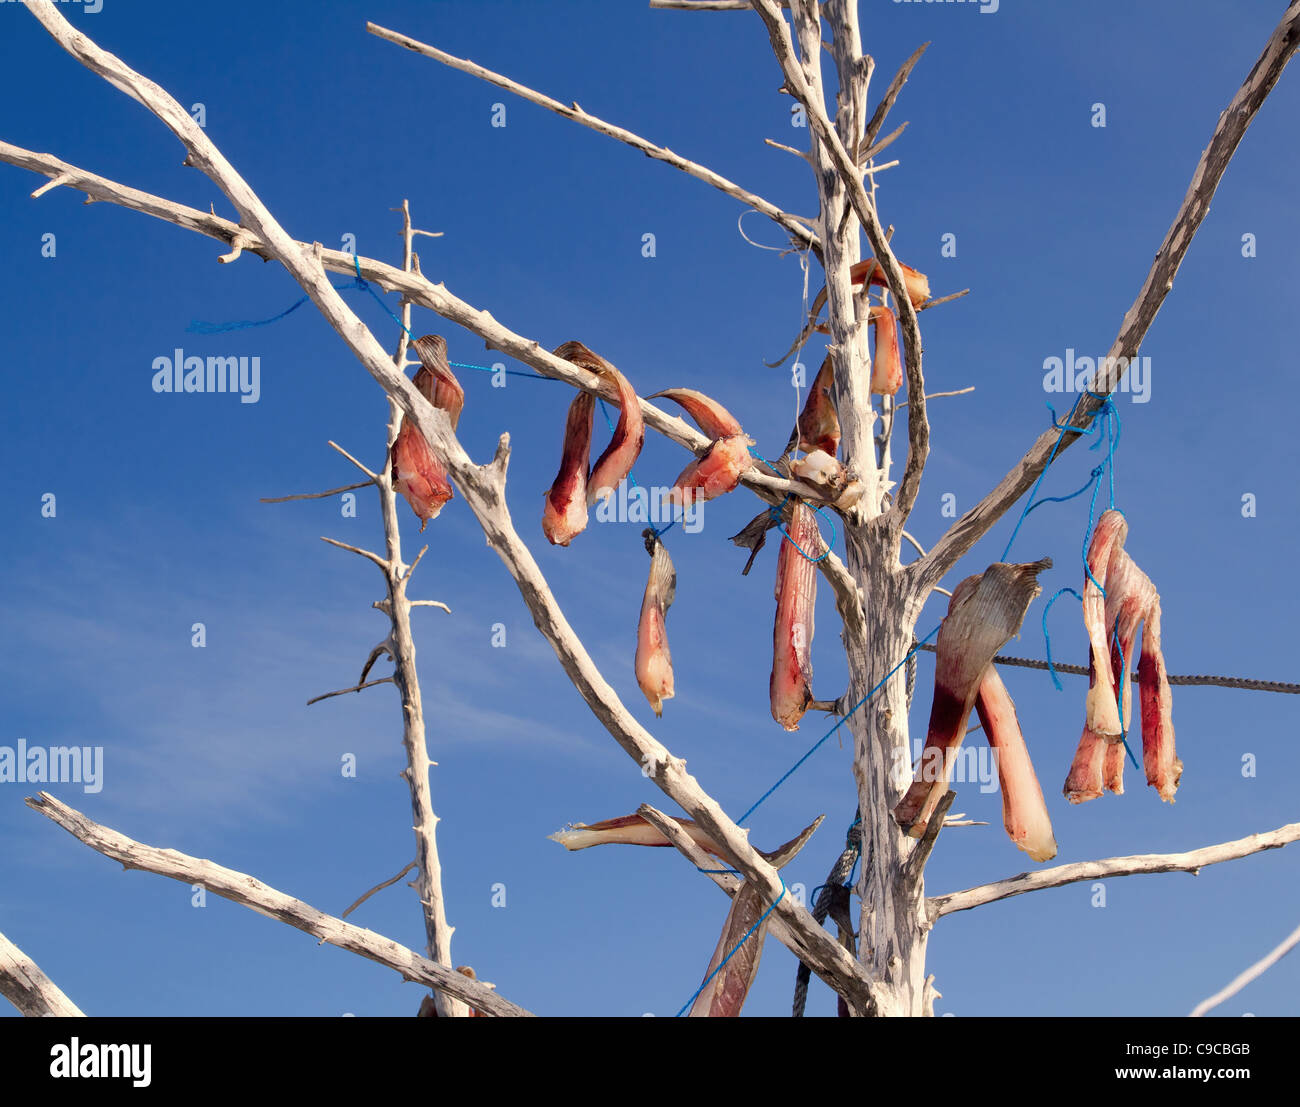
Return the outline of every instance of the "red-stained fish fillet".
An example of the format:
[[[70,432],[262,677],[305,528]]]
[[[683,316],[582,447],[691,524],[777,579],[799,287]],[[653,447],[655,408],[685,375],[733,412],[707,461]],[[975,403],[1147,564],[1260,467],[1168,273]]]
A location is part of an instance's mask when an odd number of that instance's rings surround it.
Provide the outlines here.
[[[674,697],[674,683],[671,657],[666,632],[666,615],[675,597],[675,570],[666,548],[652,529],[644,532],[647,549],[651,556],[651,565],[640,614],[634,667],[638,683],[658,718],[662,716],[662,701]]]
[[[813,635],[817,568],[808,558],[817,556],[820,551],[820,538],[814,513],[806,504],[797,501],[793,507],[787,537],[783,537],[779,554],[775,592],[777,606],[774,630],[774,655],[769,687],[772,717],[788,731],[794,731],[812,698],[811,689],[812,671],[810,652]]]
[[[870,322],[877,332],[870,389],[872,393],[892,396],[897,393],[903,382],[903,368],[900,354],[896,320],[891,309],[879,305],[873,305],[870,310]]]
[[[981,682],[976,702],[977,713],[990,746],[996,751],[1005,831],[1014,844],[1036,861],[1043,862],[1056,856],[1057,848],[1041,787],[1033,767],[1011,698],[994,665],[989,665]]]
[[[1183,765],[1176,755],[1170,687],[1161,648],[1161,612],[1158,597],[1145,621],[1139,667],[1143,753],[1144,767],[1148,784],[1156,788],[1162,800],[1172,803],[1182,775]]]
[[[409,418],[404,418],[390,452],[392,477],[394,490],[403,496],[421,522],[421,532],[429,520],[435,518],[443,507],[454,495],[445,467],[432,450],[423,435]]]
[[[1089,636],[1092,666],[1095,670],[1095,679],[1090,686],[1086,702],[1086,726],[1095,733],[1109,739],[1119,736],[1122,730],[1115,693],[1116,683],[1111,664],[1110,626],[1106,617],[1106,598],[1100,589],[1108,587],[1106,582],[1113,551],[1122,547],[1127,535],[1127,522],[1120,512],[1112,509],[1103,513],[1097,522],[1088,549],[1082,605],[1084,622]]]
[[[732,491],[737,487],[742,476],[752,465],[749,449],[754,441],[742,434],[716,440],[704,455],[690,463],[676,479],[673,486],[665,495],[666,502],[683,507],[689,501],[708,501]]]
[[[697,424],[705,435],[711,439],[717,439],[744,434],[741,425],[721,404],[699,391],[687,388],[674,388],[661,391],[646,399],[666,398],[678,403]]]
[[[788,453],[797,448],[808,452],[821,451],[832,457],[836,455],[841,436],[841,429],[832,395],[834,375],[832,360],[829,354],[825,359],[814,381],[786,451]]]
[[[579,392],[572,402],[567,415],[560,468],[550,489],[544,496],[543,532],[552,544],[565,546],[586,527],[588,521],[587,486],[595,402],[595,396],[586,392]]]

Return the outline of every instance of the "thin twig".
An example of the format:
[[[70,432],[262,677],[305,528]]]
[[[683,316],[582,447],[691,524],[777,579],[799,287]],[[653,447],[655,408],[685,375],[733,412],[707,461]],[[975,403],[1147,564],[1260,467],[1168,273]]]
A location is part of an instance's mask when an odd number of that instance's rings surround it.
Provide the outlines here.
[[[376,685],[394,683],[393,678],[390,676],[369,681],[347,688],[329,692],[315,697],[307,701],[308,706],[326,699],[354,692],[357,692]]]
[[[281,503],[293,501],[325,498],[350,491],[373,486],[374,480],[368,480],[317,493],[300,494],[274,498],[259,498],[260,503]]]
[[[380,479],[378,475],[336,443],[331,440],[327,444],[339,453],[353,464],[370,478],[370,483],[376,482]]]
[[[396,883],[417,866],[417,860],[412,860],[404,869],[391,878],[377,885],[366,892],[340,914],[339,918],[344,919],[357,908],[378,892]]]
[[[327,543],[366,558],[387,572],[389,567],[388,562],[378,555],[372,552],[322,535],[321,540]]]

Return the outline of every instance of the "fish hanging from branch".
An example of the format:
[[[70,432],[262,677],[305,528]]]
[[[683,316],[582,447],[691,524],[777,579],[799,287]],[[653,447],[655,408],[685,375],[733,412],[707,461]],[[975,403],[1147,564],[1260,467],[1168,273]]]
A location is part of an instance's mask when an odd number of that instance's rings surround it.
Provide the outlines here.
[[[444,464],[409,417],[404,416],[390,451],[391,474],[394,490],[403,496],[421,522],[421,533],[429,520],[437,517],[444,505],[455,496]],[[412,383],[432,405],[447,412],[452,429],[456,429],[464,403],[464,392],[448,365],[445,340],[440,335],[428,335],[414,340],[413,344],[421,363]]]
[[[608,501],[621,481],[627,477],[642,449],[645,433],[639,398],[626,377],[611,364],[576,340],[571,340],[556,348],[554,355],[596,374],[603,380],[612,383],[617,391],[620,415],[609,444],[592,467],[588,479],[587,503],[589,507],[598,500]]]
[[[797,449],[810,453],[819,450],[832,457],[836,456],[841,437],[841,429],[833,397],[834,368],[831,356],[827,355],[815,379],[803,408],[785,448],[785,454],[789,455]]]
[[[1012,699],[994,665],[990,664],[981,680],[975,706],[982,728],[991,748],[995,751],[1002,801],[1004,828],[1011,841],[1035,861],[1044,862],[1056,856],[1057,847],[1041,786],[1033,767]]]
[[[1085,582],[1082,602],[1083,616],[1089,639],[1092,667],[1095,671],[1095,680],[1091,682],[1086,702],[1086,725],[1093,732],[1109,739],[1121,735],[1122,729],[1115,693],[1116,681],[1111,664],[1111,647],[1106,612],[1106,580],[1113,552],[1122,548],[1129,527],[1122,513],[1112,509],[1103,513],[1096,523],[1086,556]]]
[[[749,881],[744,881],[732,899],[718,942],[706,968],[702,988],[691,1005],[688,1017],[738,1017],[757,974],[770,919],[769,902]],[[821,823],[820,817],[795,838],[763,856],[776,869],[781,870],[797,855]]]
[[[800,500],[792,505],[786,533],[782,540],[778,560],[775,592],[776,606],[773,665],[769,685],[772,717],[788,731],[795,731],[812,698],[811,643],[813,639],[817,568],[811,560],[820,551],[820,537],[814,512]]]
[[[662,701],[674,697],[674,682],[671,657],[666,632],[666,615],[675,597],[676,580],[674,567],[666,548],[655,530],[649,528],[643,532],[646,548],[651,557],[651,565],[639,618],[634,667],[638,684],[658,718],[662,716]]]
[[[457,428],[460,415],[464,405],[464,390],[452,372],[448,361],[446,340],[441,336],[434,334],[414,339],[413,344],[421,363],[412,383],[421,391],[434,407],[447,411],[453,431]]]
[[[752,465],[749,448],[755,444],[744,432],[738,421],[720,404],[697,390],[686,388],[675,388],[661,391],[647,398],[667,398],[679,404],[712,441],[708,449],[688,465],[677,478],[665,498],[670,504],[685,507],[690,500],[707,501],[735,490],[741,477]]]
[[[870,310],[870,322],[876,332],[876,339],[870,388],[871,393],[892,396],[897,393],[903,382],[903,368],[900,354],[896,318],[889,308],[879,305],[873,305]]]
[[[913,782],[894,810],[895,819],[910,836],[919,838],[925,831],[929,819],[948,787],[952,761],[964,736],[970,712],[975,707],[987,670],[1001,647],[1018,632],[1030,602],[1042,591],[1035,578],[1052,564],[1050,557],[1037,562],[1016,564],[995,563],[982,573],[965,578],[954,590],[936,641],[935,686],[926,741]]]
[[[627,844],[654,847],[668,847],[672,845],[662,833],[638,813],[599,821],[593,824],[573,823],[547,837],[564,846],[566,850],[575,851],[606,844]],[[722,857],[722,851],[711,836],[690,819],[677,817],[676,821],[698,846],[712,855]]]
[[[690,1017],[733,1017],[739,1015],[758,969],[772,904],[744,880],[733,897],[720,937],[704,975],[706,981],[690,1008]],[[575,823],[548,837],[574,851],[605,844],[626,844],[655,847],[669,847],[671,842],[639,813],[590,824]],[[821,814],[796,837],[772,851],[756,851],[778,871],[793,860],[825,819]],[[678,817],[675,821],[699,847],[729,864],[723,850],[692,820]]]
[[[572,401],[567,415],[560,467],[550,489],[544,495],[543,532],[552,545],[568,546],[575,536],[584,530],[588,522],[587,488],[595,403],[595,396],[581,390]]]

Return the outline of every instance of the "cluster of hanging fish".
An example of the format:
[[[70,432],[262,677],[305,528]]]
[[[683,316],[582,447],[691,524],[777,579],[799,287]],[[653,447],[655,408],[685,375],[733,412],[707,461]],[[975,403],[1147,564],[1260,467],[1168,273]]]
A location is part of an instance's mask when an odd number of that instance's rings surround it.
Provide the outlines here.
[[[956,586],[937,639],[935,689],[926,741],[913,783],[893,812],[897,821],[911,836],[921,836],[948,786],[951,767],[973,707],[997,759],[1005,829],[1012,842],[1040,863],[1056,856],[1056,845],[1041,788],[1028,753],[1012,701],[993,664],[993,656],[1018,629],[1028,605],[1040,590],[1035,578],[1051,561],[1018,565],[996,564]],[[1170,688],[1160,641],[1160,601],[1154,585],[1123,549],[1128,524],[1121,513],[1110,509],[1097,521],[1086,556],[1083,617],[1090,645],[1090,680],[1083,733],[1062,792],[1073,805],[1123,790],[1123,770],[1133,702],[1129,674],[1139,627],[1143,632],[1138,672],[1143,758],[1146,780],[1166,802],[1173,802],[1183,767],[1175,752]]]
[[[1124,516],[1114,509],[1104,512],[1096,524],[1088,549],[1082,609],[1090,643],[1090,682],[1083,733],[1062,792],[1074,804],[1100,797],[1105,790],[1122,795],[1125,745],[1132,714],[1131,666],[1138,628],[1143,627],[1138,671],[1143,766],[1148,784],[1156,788],[1162,800],[1173,803],[1183,767],[1175,752],[1170,686],[1161,647],[1161,613],[1159,596],[1152,582],[1123,549],[1128,530]]]

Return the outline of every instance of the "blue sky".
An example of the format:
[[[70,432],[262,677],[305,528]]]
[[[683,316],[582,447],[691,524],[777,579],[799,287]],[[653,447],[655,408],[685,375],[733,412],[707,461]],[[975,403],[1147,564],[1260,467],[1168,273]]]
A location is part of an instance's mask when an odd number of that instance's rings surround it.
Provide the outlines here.
[[[354,479],[328,439],[379,465],[387,410],[382,393],[310,307],[266,328],[208,337],[185,333],[190,320],[266,319],[301,295],[284,270],[249,257],[221,267],[212,241],[61,189],[32,202],[33,174],[0,165],[5,403],[0,745],[103,745],[104,790],[53,787],[64,801],[138,839],[220,861],[335,913],[412,857],[398,712],[391,688],[304,707],[310,696],[350,684],[384,628],[379,573],[318,536],[378,547],[383,533],[373,498],[344,519],[335,500],[266,506],[258,498],[331,488]],[[447,233],[419,245],[424,272],[548,348],[574,336],[620,365],[641,392],[697,386],[726,403],[770,457],[781,452],[794,404],[786,371],[764,367],[793,337],[802,312],[799,262],[746,244],[733,200],[598,135],[363,33],[367,18],[481,62],[692,156],[799,214],[816,212],[807,167],[762,140],[802,144],[756,15],[652,12],[640,2],[223,4],[219,37],[205,8],[106,0],[97,14],[64,7],[74,24],[206,116],[207,131],[294,236],[397,260],[396,205],[408,197],[418,225]],[[878,193],[900,257],[928,274],[937,295],[969,287],[971,296],[923,316],[928,386],[977,391],[932,403],[933,452],[910,530],[927,545],[944,532],[943,495],[969,509],[1045,427],[1044,360],[1106,351],[1172,218],[1209,133],[1281,14],[1280,2],[1001,3],[1000,10],[863,0],[861,21],[878,93],[916,44],[933,42],[890,119],[911,121]],[[663,798],[588,714],[459,497],[420,537],[403,506],[406,550],[431,544],[412,591],[453,607],[415,613],[454,957],[539,1014],[672,1015],[697,986],[727,908],[724,898],[671,852],[605,848],[569,855],[545,837],[568,821],[596,821]],[[1149,403],[1123,396],[1115,496],[1131,522],[1128,549],[1161,589],[1169,670],[1297,680],[1294,446],[1284,411],[1297,399],[1288,321],[1297,285],[1300,76],[1289,71],[1249,132],[1142,352],[1152,357]],[[550,549],[537,526],[571,394],[562,385],[513,378],[504,390],[466,369],[462,442],[485,461],[502,429],[513,435],[509,504],[566,613],[623,699],[734,816],[754,802],[826,729],[815,714],[789,735],[770,719],[767,701],[775,543],[742,578],[743,555],[726,540],[759,509],[744,491],[709,505],[700,534],[668,536],[679,588],[668,622],[679,691],[656,723],[631,673],[636,620],[648,565],[637,525],[593,525],[568,549]],[[392,973],[216,898],[195,909],[187,887],[110,864],[22,805],[31,785],[0,784],[0,927],[92,1014],[413,1014],[420,992]],[[1104,909],[1084,883],[942,919],[929,942],[943,1013],[971,1015],[1181,1014],[1275,945],[1300,916],[1296,853],[1286,849],[1203,872],[1108,881]],[[1295,699],[1211,688],[1175,688],[1174,717],[1185,771],[1176,806],[1163,805],[1130,768],[1130,792],[1071,809],[1058,793],[1082,725],[1083,682],[1004,672],[1048,798],[1062,861],[1198,847],[1294,821]],[[233,213],[156,119],[66,57],[19,5],[0,5],[0,138],[188,204]],[[774,847],[822,812],[828,820],[786,876],[813,887],[838,851],[855,803],[848,751],[831,740],[752,817],[755,843]],[[966,786],[957,807],[993,825],[946,832],[927,872],[938,893],[1022,872],[1029,864],[1001,833],[999,797]],[[152,360],[175,350],[261,358],[261,398],[154,394]],[[1045,591],[1079,583],[1086,499],[1036,510],[1018,536],[1016,558],[1054,557]],[[400,884],[366,903],[354,921],[417,947],[423,938],[416,899]],[[1223,1014],[1294,1014],[1300,962],[1288,960],[1224,1007]],[[835,609],[823,587],[813,652],[817,695],[833,699],[845,686]],[[746,1013],[787,1013],[795,961],[772,940]],[[669,483],[687,461],[681,449],[652,434],[635,471],[642,483]],[[455,361],[491,363],[479,339],[418,310],[415,333],[444,333]],[[1057,658],[1084,660],[1082,621],[1065,600],[1051,612]],[[1046,479],[1046,495],[1080,487],[1097,457],[1076,445]],[[951,583],[998,558],[1014,523],[1009,517],[951,574]],[[923,655],[911,726],[925,727],[933,664]],[[1041,658],[1040,598],[1014,651]],[[396,329],[376,303],[352,299],[386,346]],[[751,214],[747,234],[780,246],[781,231]],[[834,996],[815,984],[808,1012],[833,1014]],[[938,596],[920,622],[928,631],[944,611]]]

